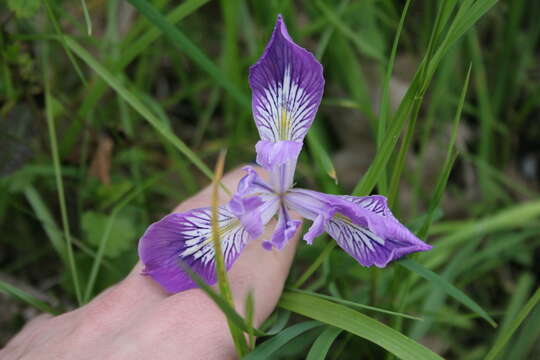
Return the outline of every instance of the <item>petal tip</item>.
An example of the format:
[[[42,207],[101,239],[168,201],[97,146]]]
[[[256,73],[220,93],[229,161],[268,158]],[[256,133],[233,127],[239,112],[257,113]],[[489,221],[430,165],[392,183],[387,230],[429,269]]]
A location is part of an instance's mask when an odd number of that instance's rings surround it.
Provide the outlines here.
[[[315,117],[324,89],[324,80],[322,66],[312,53],[295,43],[289,34],[282,16],[278,15],[274,29],[262,55],[255,64],[250,67],[248,79],[252,93],[252,105],[255,121],[262,139],[271,141],[286,140],[302,141]],[[298,96],[299,92],[304,96]]]

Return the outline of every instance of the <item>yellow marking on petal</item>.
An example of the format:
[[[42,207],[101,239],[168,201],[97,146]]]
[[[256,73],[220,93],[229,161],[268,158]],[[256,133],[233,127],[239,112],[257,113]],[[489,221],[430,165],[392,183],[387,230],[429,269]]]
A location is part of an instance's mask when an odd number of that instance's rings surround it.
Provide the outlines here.
[[[235,228],[240,225],[240,221],[238,220],[232,220],[223,226],[219,227],[218,230],[218,234],[220,239],[222,239],[227,233],[231,231]],[[212,236],[209,236],[201,245],[205,245],[211,242],[212,242]]]
[[[280,123],[280,140],[288,140],[287,137],[288,128],[289,124],[289,118],[287,109],[283,106],[281,110]]]
[[[356,229],[361,230],[366,230],[370,232],[371,233],[370,237],[375,241],[384,246],[385,242],[386,241],[368,229],[365,228],[357,224],[353,223],[351,219],[348,217],[339,213],[337,213],[332,217],[338,220],[340,220],[344,222],[348,225]],[[364,242],[372,251],[373,247],[370,242]]]
[[[352,221],[351,219],[339,213],[335,213],[333,216],[333,217],[346,223],[349,225],[356,226]]]

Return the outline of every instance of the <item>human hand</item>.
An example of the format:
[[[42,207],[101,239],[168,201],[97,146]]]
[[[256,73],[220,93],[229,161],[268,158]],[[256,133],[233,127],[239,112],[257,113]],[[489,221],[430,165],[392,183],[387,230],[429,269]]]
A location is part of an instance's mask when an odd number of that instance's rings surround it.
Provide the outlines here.
[[[0,358],[4,360],[19,359],[157,359],[230,359],[235,357],[235,351],[225,317],[221,311],[201,289],[194,289],[171,295],[167,293],[149,277],[140,276],[143,265],[139,262],[124,280],[105,291],[85,306],[59,316],[42,315],[32,321],[0,351]],[[256,326],[260,325],[273,311],[281,294],[290,266],[298,240],[298,232],[287,247],[280,251],[267,251],[262,248],[261,239],[269,237],[274,226],[270,224],[269,231],[259,239],[248,244],[228,274],[237,312],[242,314],[245,308],[244,302],[248,293],[252,292],[254,300],[254,321]],[[179,205],[174,211],[181,212],[209,205],[211,201],[211,189],[207,188]],[[234,189],[244,173],[237,168],[222,179],[228,188]],[[222,190],[220,196],[222,204],[229,198]]]

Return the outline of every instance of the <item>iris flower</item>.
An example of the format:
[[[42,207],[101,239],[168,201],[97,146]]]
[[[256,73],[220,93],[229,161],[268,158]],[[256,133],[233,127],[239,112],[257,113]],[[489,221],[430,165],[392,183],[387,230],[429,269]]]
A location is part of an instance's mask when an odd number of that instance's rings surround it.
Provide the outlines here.
[[[313,222],[303,238],[309,244],[325,232],[331,236],[341,248],[364,266],[384,267],[390,262],[410,253],[429,250],[430,246],[421,241],[395,218],[390,211],[385,197],[377,195],[360,197],[332,195],[294,187],[294,175],[298,157],[303,145],[303,141],[314,119],[323,95],[324,81],[322,66],[311,53],[293,42],[282,19],[279,15],[271,38],[261,58],[249,70],[249,82],[252,92],[252,112],[261,139],[256,145],[257,163],[269,172],[269,181],[264,181],[252,167],[244,167],[246,174],[240,181],[236,192],[228,203],[218,208],[218,227],[225,265],[228,271],[247,244],[261,236],[265,227],[273,217],[278,217],[272,237],[263,241],[262,245],[266,250],[283,249],[300,227],[301,221],[291,218],[290,210]],[[139,255],[145,266],[143,273],[150,276],[170,292],[178,292],[197,286],[179,263],[184,263],[209,284],[216,283],[215,254],[212,238],[211,207],[206,207],[168,215],[148,228],[139,243]]]

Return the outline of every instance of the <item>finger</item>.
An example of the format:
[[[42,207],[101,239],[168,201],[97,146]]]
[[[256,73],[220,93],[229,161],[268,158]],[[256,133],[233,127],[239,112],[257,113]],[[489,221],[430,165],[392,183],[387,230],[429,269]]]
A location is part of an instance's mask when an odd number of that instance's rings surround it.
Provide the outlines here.
[[[152,324],[160,323],[161,330],[140,337],[152,344],[163,338],[163,334],[182,334],[180,341],[168,341],[160,347],[164,353],[174,353],[181,354],[181,358],[192,359],[230,359],[235,358],[235,347],[227,323],[225,315],[201,289],[193,289],[171,296],[158,303],[147,323]],[[282,251],[268,251],[263,248],[260,241],[254,241],[249,244],[228,273],[237,312],[244,315],[245,299],[248,292],[252,292],[254,299],[254,324],[257,328],[269,315],[275,307],[281,293],[290,265],[298,239],[298,233]],[[273,227],[265,234],[270,236]],[[144,328],[153,328],[149,326]]]
[[[276,306],[283,289],[284,284],[287,278],[299,238],[300,229],[285,247],[281,250],[274,249],[269,251],[263,248],[262,243],[263,239],[271,239],[274,228],[275,221],[267,226],[264,236],[257,241],[252,242],[248,245],[240,258],[230,272],[230,279],[232,290],[236,305],[238,311],[243,314],[248,293],[252,292],[254,303],[254,321],[256,326],[259,326],[271,313]]]

